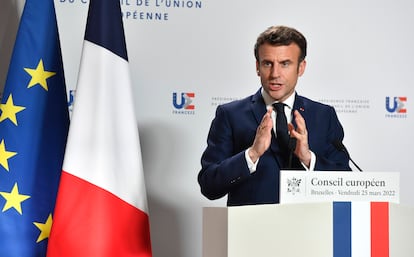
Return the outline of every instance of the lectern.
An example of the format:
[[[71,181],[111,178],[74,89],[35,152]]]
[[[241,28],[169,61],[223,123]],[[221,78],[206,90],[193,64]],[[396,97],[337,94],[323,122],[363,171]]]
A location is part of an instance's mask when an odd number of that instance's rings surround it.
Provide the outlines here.
[[[258,205],[234,207],[203,207],[203,257],[329,257],[414,257],[414,207],[392,202],[346,201],[327,201]]]

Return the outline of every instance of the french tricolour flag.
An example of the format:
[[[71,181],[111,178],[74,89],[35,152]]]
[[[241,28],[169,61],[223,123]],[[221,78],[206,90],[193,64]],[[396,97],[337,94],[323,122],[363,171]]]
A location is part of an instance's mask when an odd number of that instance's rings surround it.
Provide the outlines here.
[[[333,246],[334,252],[333,257],[389,257],[390,252],[389,219],[389,204],[385,202],[333,202]]]
[[[133,100],[127,54],[119,0],[90,0],[86,29],[74,106],[59,188],[52,229],[48,246],[48,257],[125,257],[152,257],[146,195],[141,158],[141,152]]]

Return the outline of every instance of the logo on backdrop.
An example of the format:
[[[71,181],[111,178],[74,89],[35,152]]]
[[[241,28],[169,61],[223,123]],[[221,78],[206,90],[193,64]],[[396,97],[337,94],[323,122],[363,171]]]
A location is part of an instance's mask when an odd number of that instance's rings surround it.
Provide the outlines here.
[[[170,10],[175,12],[179,12],[181,10],[198,10],[202,9],[203,5],[203,0],[120,0],[123,18],[128,20],[145,21],[167,21],[171,18],[170,14]],[[81,5],[87,8],[90,0],[57,0],[62,5]]]
[[[407,101],[407,97],[403,96],[404,97],[393,97],[387,96],[385,99],[385,108],[387,112],[385,117],[392,118],[407,118],[407,110],[405,106]]]
[[[183,10],[194,10],[201,9],[203,5],[201,0],[120,0],[123,18],[128,20],[153,21],[166,21],[170,20],[171,16],[169,11],[172,10],[176,11]]]
[[[74,102],[75,100],[75,96],[76,90],[70,90],[69,93],[68,107],[70,116],[71,116],[73,109]]]
[[[174,114],[195,114],[195,106],[193,103],[193,101],[195,97],[195,93],[192,92],[188,93],[180,93],[174,92],[172,96],[172,103],[174,108],[173,113]]]
[[[356,114],[360,113],[361,112],[368,111],[371,107],[370,101],[371,100],[362,98],[360,99],[356,98],[334,99],[327,98],[329,99],[319,99],[317,100],[321,102],[334,107],[337,113]]]

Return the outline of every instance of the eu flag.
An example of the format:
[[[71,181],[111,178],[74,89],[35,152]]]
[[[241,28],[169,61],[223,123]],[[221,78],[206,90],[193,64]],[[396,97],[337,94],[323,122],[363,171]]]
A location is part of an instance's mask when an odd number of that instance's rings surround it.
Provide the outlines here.
[[[49,234],[53,219],[53,214],[64,154],[69,124],[69,117],[64,76],[55,10],[53,0],[26,0],[19,27],[0,106],[0,257],[35,257],[45,256]]]

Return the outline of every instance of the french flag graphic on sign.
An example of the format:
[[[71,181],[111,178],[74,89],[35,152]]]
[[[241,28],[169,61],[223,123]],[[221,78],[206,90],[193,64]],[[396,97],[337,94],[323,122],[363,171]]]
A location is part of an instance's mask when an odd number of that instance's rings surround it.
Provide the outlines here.
[[[389,257],[389,204],[385,202],[333,202],[333,241],[334,257]]]

